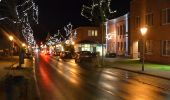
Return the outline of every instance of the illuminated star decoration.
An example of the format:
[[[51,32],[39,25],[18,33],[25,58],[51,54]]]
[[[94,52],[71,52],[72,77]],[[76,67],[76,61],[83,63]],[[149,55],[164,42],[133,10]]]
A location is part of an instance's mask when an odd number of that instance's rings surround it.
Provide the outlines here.
[[[106,34],[106,39],[108,40],[112,39],[113,35],[111,34]]]
[[[88,19],[90,21],[94,21],[103,22],[107,21],[108,18],[111,17],[112,14],[116,12],[116,10],[114,11],[113,12],[110,8],[110,4],[111,0],[92,0],[93,4],[92,2],[92,5],[89,6],[83,5],[81,13],[81,15]]]

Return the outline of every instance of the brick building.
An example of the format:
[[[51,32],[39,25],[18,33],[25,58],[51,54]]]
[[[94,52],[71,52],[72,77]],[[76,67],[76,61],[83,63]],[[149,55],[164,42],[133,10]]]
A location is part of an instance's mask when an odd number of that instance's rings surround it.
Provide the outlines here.
[[[75,40],[73,40],[75,44],[75,46],[74,44],[75,50],[76,52],[80,51],[84,51],[99,52],[101,56],[102,52],[102,35],[101,31],[102,32],[100,27],[80,27],[75,29],[74,28],[73,33],[76,33],[76,38],[73,39]],[[105,46],[104,47],[105,49]]]
[[[170,0],[132,0],[130,6],[130,29],[131,37],[130,35],[131,41],[130,40],[131,46],[131,52],[132,58],[138,58],[142,52],[140,52],[142,47],[142,43],[141,40],[144,39],[144,50],[145,60],[153,62],[164,63],[170,63]],[[147,32],[143,37],[141,34],[139,29],[143,27],[147,27],[148,31]]]
[[[107,20],[106,27],[106,49],[107,53],[116,53],[117,55],[121,55],[125,56],[128,55],[129,50],[128,46],[129,48],[128,43],[129,45],[128,40],[128,27],[129,23],[128,25],[129,14],[126,14],[117,18],[112,19],[108,21]]]

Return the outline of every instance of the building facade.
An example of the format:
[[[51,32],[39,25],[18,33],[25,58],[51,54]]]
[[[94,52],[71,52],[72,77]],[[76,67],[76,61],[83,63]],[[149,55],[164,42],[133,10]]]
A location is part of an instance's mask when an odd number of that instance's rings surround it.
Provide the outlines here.
[[[166,63],[170,63],[170,0],[132,0],[130,6],[130,29],[131,37],[130,35],[131,41],[130,40],[131,46],[131,52],[132,58],[138,58],[143,53],[141,52],[143,49],[140,48],[144,48],[144,59],[151,62]],[[146,34],[142,36],[140,30],[142,27],[146,27],[148,29],[147,30]]]
[[[74,29],[72,32],[76,34],[76,36],[73,40],[75,44],[74,47],[76,52],[81,51],[85,51],[98,52],[101,56],[102,52],[102,32],[100,27],[81,27]],[[105,45],[103,45],[104,50],[105,52]]]
[[[106,23],[106,52],[109,53],[116,53],[116,54],[121,56],[124,55],[122,56],[127,56],[129,51],[128,44],[129,44],[128,37],[128,21],[129,17],[128,19],[129,15],[127,14],[124,15],[119,17],[108,21]]]

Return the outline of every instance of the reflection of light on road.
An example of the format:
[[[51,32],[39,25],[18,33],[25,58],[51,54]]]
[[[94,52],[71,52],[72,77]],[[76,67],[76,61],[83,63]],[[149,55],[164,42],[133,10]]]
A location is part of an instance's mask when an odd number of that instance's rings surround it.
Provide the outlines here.
[[[50,63],[50,66],[55,70],[61,75],[64,77],[65,77],[65,79],[72,83],[76,85],[79,85],[81,81],[80,82],[81,79],[79,77],[80,73],[79,75],[80,71],[80,68],[76,66],[78,65],[76,64],[71,62],[67,63],[67,61],[61,61],[56,63],[56,60],[52,60],[51,59],[52,63]],[[53,64],[55,63],[58,65]]]
[[[110,74],[114,73],[108,70],[104,70],[103,72]]]
[[[80,81],[78,74],[78,72],[76,68],[72,68],[68,66],[66,66],[62,65],[64,66],[57,68],[59,69],[56,69],[57,72],[63,76],[72,83],[76,85],[80,84],[79,83],[79,79]]]
[[[157,98],[158,93],[158,89],[155,88],[150,86],[151,85],[149,85],[135,81],[132,81],[133,85],[132,83],[129,87],[129,84],[127,88],[126,86],[128,93],[129,91],[129,96],[126,98],[129,100],[163,100],[161,98]]]
[[[79,74],[78,73],[77,69],[73,68],[68,69],[73,73],[75,74]]]
[[[106,69],[101,72],[112,75],[117,75],[119,73],[115,72],[114,72],[110,69]]]
[[[70,61],[73,63],[70,63],[71,66],[77,66],[77,64],[75,63],[72,62],[74,61]]]
[[[105,78],[103,79],[112,80],[116,80],[118,79],[114,76],[108,75],[110,74],[102,73],[101,77]]]
[[[108,83],[110,82],[101,82],[99,83],[100,87],[101,87],[107,90],[114,90],[116,88],[114,87],[110,84]]]
[[[40,68],[40,74],[42,78],[45,85],[47,86],[51,86],[52,85],[49,78],[48,73],[43,67],[45,66],[40,65],[42,66],[38,68]]]
[[[50,57],[42,54],[40,54],[40,55],[45,62],[50,62]]]

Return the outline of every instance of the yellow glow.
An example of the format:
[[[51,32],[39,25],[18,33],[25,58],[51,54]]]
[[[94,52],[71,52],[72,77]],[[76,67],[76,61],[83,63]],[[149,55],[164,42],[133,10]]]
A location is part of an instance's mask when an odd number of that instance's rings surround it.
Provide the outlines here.
[[[9,36],[10,41],[13,41],[13,36]]]
[[[24,42],[22,45],[24,48],[26,46]]]
[[[148,29],[145,27],[144,27],[140,29],[142,35],[144,36],[146,33]]]
[[[72,44],[73,45],[76,43],[73,41]]]

